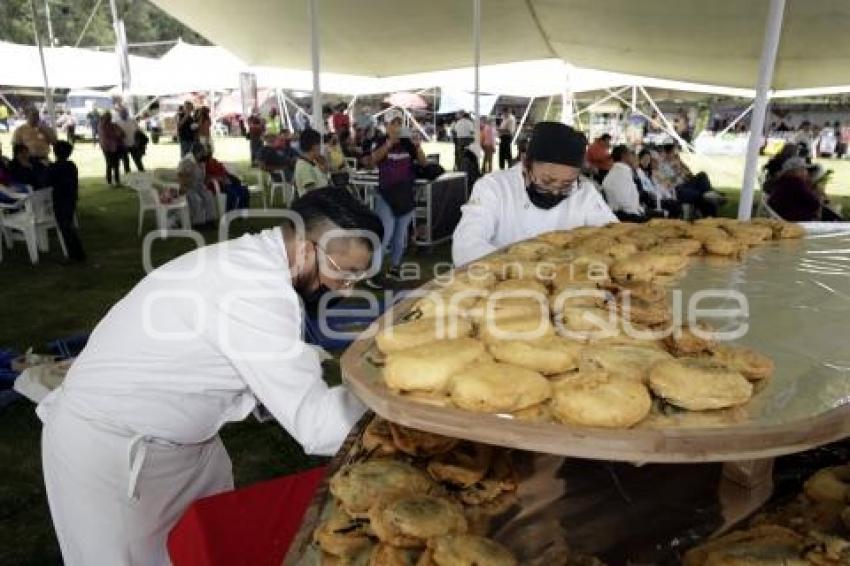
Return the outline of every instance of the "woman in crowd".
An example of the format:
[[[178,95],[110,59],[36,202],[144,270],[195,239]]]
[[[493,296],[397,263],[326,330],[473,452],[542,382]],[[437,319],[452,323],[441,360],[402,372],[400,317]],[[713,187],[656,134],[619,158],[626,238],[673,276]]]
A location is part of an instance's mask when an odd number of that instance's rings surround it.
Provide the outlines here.
[[[199,143],[194,143],[190,152],[180,162],[177,173],[181,193],[186,195],[189,207],[191,221],[193,226],[206,227],[214,224],[217,213],[215,198],[205,187],[205,173],[203,161],[206,155],[206,149]]]
[[[492,172],[493,168],[493,158],[495,150],[496,131],[489,118],[481,117],[481,130],[480,134],[483,157],[481,171],[482,175]]]
[[[14,184],[27,186],[33,189],[38,189],[47,186],[46,169],[42,162],[36,159],[32,159],[29,148],[23,144],[15,144],[13,147],[13,158],[8,167],[8,173]]]
[[[638,156],[639,160],[639,165],[636,171],[638,180],[640,184],[641,189],[655,198],[656,202],[652,202],[652,208],[659,207],[667,212],[669,217],[674,218],[680,218],[682,213],[681,206],[676,197],[675,193],[657,183],[653,180],[653,175],[657,165],[657,160],[650,149],[645,148],[640,151]]]
[[[400,265],[407,244],[408,232],[415,210],[415,202],[414,185],[415,181],[414,160],[424,167],[428,163],[420,144],[403,135],[401,113],[397,111],[390,111],[385,115],[386,125],[386,135],[378,138],[373,142],[368,162],[373,167],[377,167],[379,172],[378,191],[375,202],[375,210],[382,222],[384,228],[383,241],[383,248],[389,251],[391,264],[387,272],[387,278],[400,279]],[[380,283],[372,281],[372,286],[376,286]]]
[[[212,135],[211,137],[212,124],[210,110],[207,106],[203,106],[198,109],[197,124],[198,122],[198,141],[209,150],[212,151]]]
[[[300,155],[295,165],[294,176],[294,182],[297,194],[302,195],[310,190],[324,187],[329,185],[328,166],[325,158],[321,154],[321,135],[315,130],[308,128],[301,132],[299,139]]]
[[[98,133],[98,137],[101,148],[103,152],[106,164],[106,178],[107,184],[116,187],[120,186],[120,175],[119,166],[121,159],[121,149],[124,134],[121,128],[112,121],[111,113],[105,112],[100,118]]]
[[[814,221],[832,221],[841,220],[840,216],[826,206],[824,189],[818,190],[816,184],[822,180],[825,185],[826,175],[817,175],[814,183],[805,160],[800,157],[794,157],[787,160],[783,166],[780,174],[773,184],[768,203],[771,209],[784,220],[797,222]]]
[[[349,175],[345,154],[340,143],[338,135],[334,133],[326,136],[326,142],[325,155],[331,180],[333,185],[339,187],[346,187],[348,183]]]
[[[213,157],[212,150],[207,150],[202,159],[205,171],[205,176],[207,187],[215,194],[211,187],[213,182],[218,183],[220,189],[226,196],[226,203],[225,207],[227,211],[249,207],[249,193],[247,189],[238,178],[229,172],[223,164]]]
[[[138,171],[144,171],[144,168],[141,157],[141,148],[139,147],[138,140],[140,131],[135,118],[131,116],[128,109],[122,106],[117,113],[119,117],[117,123],[123,133],[123,142],[121,148],[121,158],[125,173],[130,173],[130,158],[132,157],[134,163]]]

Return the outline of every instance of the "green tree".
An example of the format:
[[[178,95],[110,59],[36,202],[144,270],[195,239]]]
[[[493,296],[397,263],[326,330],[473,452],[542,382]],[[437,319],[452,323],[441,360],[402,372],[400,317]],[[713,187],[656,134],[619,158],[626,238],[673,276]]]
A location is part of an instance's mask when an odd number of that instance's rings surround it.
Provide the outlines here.
[[[93,9],[98,5],[95,14],[80,43],[80,47],[110,46],[115,42],[109,0],[102,0],[99,5],[97,0],[48,0],[53,31],[57,45],[74,45],[84,28]],[[171,17],[147,0],[118,0],[117,7],[124,20],[128,44],[162,41],[171,41],[181,38],[185,41],[196,44],[209,44],[204,38]],[[1,0],[0,5],[0,40],[24,44],[35,44],[30,0]],[[45,45],[48,41],[47,22],[43,0],[36,0],[36,21]],[[168,49],[169,45],[148,47],[130,47],[131,54],[159,56]]]

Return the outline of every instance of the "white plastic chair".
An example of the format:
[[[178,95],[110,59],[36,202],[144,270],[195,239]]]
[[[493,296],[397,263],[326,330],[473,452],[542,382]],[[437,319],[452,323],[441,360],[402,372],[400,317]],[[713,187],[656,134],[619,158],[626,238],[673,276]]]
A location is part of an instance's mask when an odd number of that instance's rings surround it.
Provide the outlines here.
[[[345,161],[346,165],[350,172],[356,171],[359,167],[358,166],[358,162],[357,158],[353,158],[349,157],[350,158],[345,158]]]
[[[296,191],[294,185],[286,181],[274,181],[269,172],[260,169],[258,176],[258,182],[263,186],[268,185],[270,194],[269,199],[269,203],[273,208],[275,201],[275,195],[280,192],[282,202],[284,206],[289,207],[296,196]]]
[[[55,230],[64,256],[68,257],[67,249],[54,215],[52,197],[52,188],[44,188],[27,194],[22,200],[23,209],[18,211],[5,213],[2,219],[2,230],[8,247],[11,248],[13,240],[24,241],[26,244],[31,263],[38,264],[39,252],[49,252],[49,230]]]
[[[161,203],[159,192],[156,187],[156,183],[171,188],[176,188],[176,185],[155,180],[149,173],[133,173],[125,176],[125,183],[136,191],[139,199],[138,235],[141,235],[145,214],[150,211],[154,213],[158,230],[168,230],[168,214],[173,211],[179,215],[181,227],[186,230],[191,229],[191,222],[187,200],[185,196],[176,197],[171,203]]]

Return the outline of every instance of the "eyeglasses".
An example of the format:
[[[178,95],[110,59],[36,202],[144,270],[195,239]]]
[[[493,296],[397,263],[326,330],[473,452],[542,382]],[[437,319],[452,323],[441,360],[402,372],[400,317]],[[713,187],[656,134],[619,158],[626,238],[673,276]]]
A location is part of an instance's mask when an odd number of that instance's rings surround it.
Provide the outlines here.
[[[314,240],[310,241],[320,250],[330,265],[334,273],[330,276],[334,279],[341,282],[344,289],[351,288],[357,283],[367,278],[367,272],[357,272],[344,269],[337,263],[324,247]],[[322,269],[320,265],[320,274]]]
[[[528,171],[529,179],[539,187],[543,191],[554,194],[565,194],[571,192],[577,188],[580,179],[578,176],[573,179],[557,185],[549,185],[538,182],[531,171]]]

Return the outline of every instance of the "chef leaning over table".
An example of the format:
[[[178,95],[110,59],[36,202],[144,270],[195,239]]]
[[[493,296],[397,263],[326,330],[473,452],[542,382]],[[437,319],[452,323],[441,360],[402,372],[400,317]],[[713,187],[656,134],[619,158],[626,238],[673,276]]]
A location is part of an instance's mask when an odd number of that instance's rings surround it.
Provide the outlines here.
[[[587,144],[585,136],[567,125],[557,122],[540,122],[534,127],[525,160],[509,169],[492,173],[482,178],[475,184],[469,202],[463,206],[461,219],[453,235],[452,255],[454,263],[459,266],[471,262],[507,245],[553,230],[564,230],[582,226],[598,226],[618,221],[592,182],[580,176]]]
[[[365,275],[383,231],[379,219],[345,191],[327,188],[312,191],[291,206],[303,223],[286,219],[279,227],[198,249],[153,270],[107,313],[94,330],[87,346],[72,366],[63,385],[40,404],[37,411],[44,423],[42,442],[44,475],[51,513],[66,566],[167,564],[166,538],[170,528],[194,499],[233,488],[231,461],[217,433],[223,424],[246,418],[260,401],[309,454],[333,455],[365,408],[343,387],[329,387],[323,382],[318,354],[301,340],[302,309],[330,290],[346,291]]]

